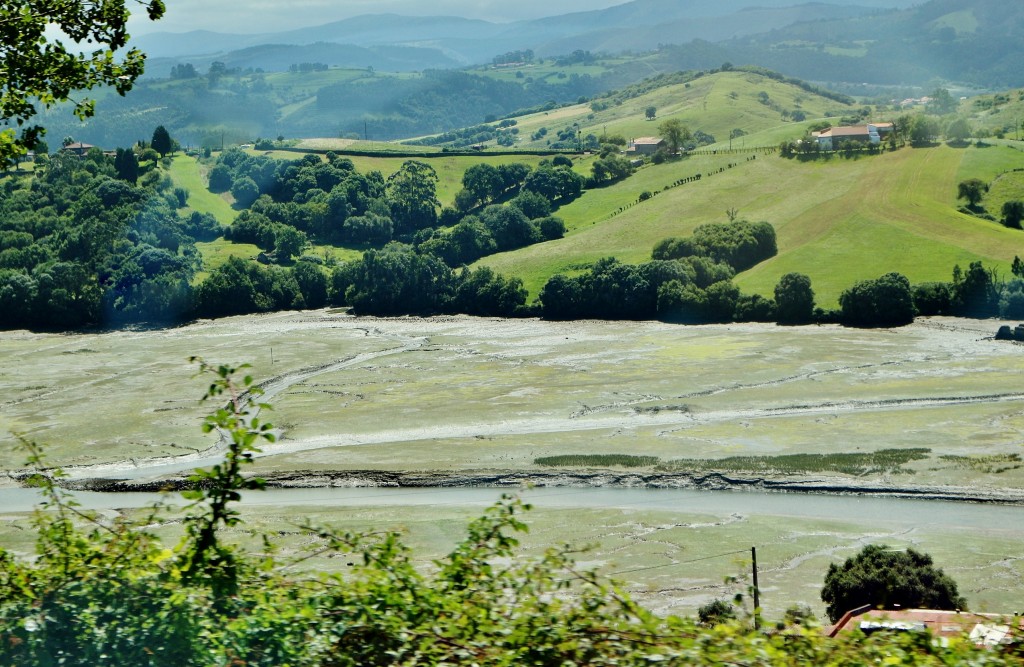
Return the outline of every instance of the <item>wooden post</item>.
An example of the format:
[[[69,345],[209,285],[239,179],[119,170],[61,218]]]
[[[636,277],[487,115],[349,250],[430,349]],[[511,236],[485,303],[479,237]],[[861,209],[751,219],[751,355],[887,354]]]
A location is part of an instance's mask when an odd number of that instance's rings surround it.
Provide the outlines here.
[[[753,582],[754,619],[754,624],[755,630],[760,628],[760,615],[759,611],[760,607],[758,577],[757,564],[756,547],[751,547],[752,562]]]

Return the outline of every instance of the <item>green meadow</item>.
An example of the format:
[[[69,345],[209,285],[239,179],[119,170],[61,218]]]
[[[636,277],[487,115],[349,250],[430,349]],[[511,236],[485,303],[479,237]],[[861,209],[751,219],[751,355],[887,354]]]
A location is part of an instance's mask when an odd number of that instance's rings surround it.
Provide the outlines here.
[[[810,275],[819,305],[834,307],[841,292],[857,281],[898,270],[915,282],[949,279],[953,266],[981,260],[1006,274],[1014,255],[1024,254],[1024,234],[957,211],[957,183],[970,177],[995,180],[1003,170],[1024,167],[1024,152],[1001,146],[962,149],[939,146],[850,159],[836,157],[806,163],[770,155],[741,154],[687,158],[670,164],[644,168],[637,175],[613,187],[587,192],[581,199],[558,211],[567,221],[568,233],[564,239],[486,258],[481,262],[499,271],[521,276],[534,295],[552,274],[611,254],[627,262],[646,261],[654,244],[666,236],[685,236],[700,224],[726,221],[726,210],[736,208],[742,218],[773,223],[778,233],[779,255],[736,277],[744,291],[770,295],[780,276],[793,271]],[[635,200],[641,190],[657,191],[662,184],[697,172],[706,174],[731,163],[737,166],[662,193],[611,218],[607,211]],[[1020,182],[1011,174],[1006,184]]]

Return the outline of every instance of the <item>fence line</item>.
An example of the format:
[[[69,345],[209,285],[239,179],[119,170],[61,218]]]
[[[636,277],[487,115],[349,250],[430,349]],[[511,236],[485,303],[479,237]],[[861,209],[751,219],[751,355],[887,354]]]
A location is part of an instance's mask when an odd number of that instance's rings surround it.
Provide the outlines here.
[[[707,178],[717,174],[723,173],[728,169],[740,166],[740,163],[728,163],[728,165],[711,171],[706,174],[699,173],[692,176],[680,179],[670,184],[665,186],[660,190],[642,193],[638,199],[620,207],[602,220],[609,220],[643,202],[652,199],[659,194],[675,188]],[[757,154],[748,156],[748,158],[744,161],[748,163],[757,159]]]

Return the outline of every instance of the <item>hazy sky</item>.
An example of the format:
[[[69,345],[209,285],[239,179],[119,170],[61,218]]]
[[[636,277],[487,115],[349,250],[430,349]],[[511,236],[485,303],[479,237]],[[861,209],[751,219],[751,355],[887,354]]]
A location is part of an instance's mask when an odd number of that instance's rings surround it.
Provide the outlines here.
[[[321,24],[367,13],[397,13],[409,15],[452,15],[502,22],[556,15],[624,4],[627,0],[166,0],[167,14],[158,22],[149,22],[140,11],[133,19],[131,33],[137,35],[153,32],[183,32],[200,29],[232,33],[253,33],[274,32]]]

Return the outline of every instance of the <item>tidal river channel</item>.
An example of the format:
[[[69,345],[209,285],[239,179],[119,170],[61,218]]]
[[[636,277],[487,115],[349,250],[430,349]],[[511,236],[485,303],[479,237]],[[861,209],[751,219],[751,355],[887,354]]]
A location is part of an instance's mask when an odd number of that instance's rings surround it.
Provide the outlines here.
[[[980,530],[1024,529],[1024,508],[1018,506],[905,499],[729,491],[698,491],[674,489],[580,488],[536,488],[519,491],[517,495],[539,508],[558,510],[583,509],[644,510],[693,514],[787,517],[806,519],[828,519],[838,517],[855,517],[859,521],[948,529],[965,528]],[[373,508],[430,507],[485,507],[497,501],[506,490],[483,488],[400,488],[329,488],[325,489],[273,489],[245,494],[241,503],[244,507],[257,510],[261,507]],[[143,492],[116,493],[72,492],[73,497],[87,510],[116,510],[142,508],[161,500],[173,500],[178,496]],[[30,512],[41,500],[37,490],[22,488],[0,489],[0,508],[7,513]]]

